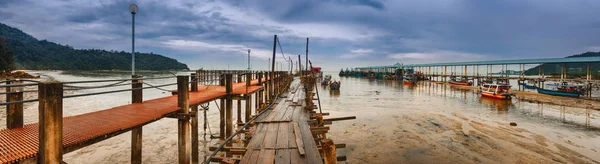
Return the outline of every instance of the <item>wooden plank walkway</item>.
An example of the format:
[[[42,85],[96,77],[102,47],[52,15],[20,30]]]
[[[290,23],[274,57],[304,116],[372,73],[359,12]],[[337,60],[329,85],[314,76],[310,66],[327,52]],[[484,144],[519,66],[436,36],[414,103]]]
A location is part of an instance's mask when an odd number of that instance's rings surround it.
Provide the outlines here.
[[[309,163],[314,164],[323,163],[321,157],[307,121],[309,120],[310,115],[308,111],[304,110],[304,89],[299,84],[299,80],[295,79],[291,86],[293,91],[289,93],[287,98],[280,99],[279,103],[275,108],[267,109],[264,114],[258,117],[255,121],[257,123],[254,127],[254,131],[246,149],[246,153],[242,156],[241,164],[268,163],[282,164],[299,163]],[[287,100],[299,99],[301,105],[297,105],[292,101]]]
[[[128,131],[134,128],[153,122],[179,110],[177,95],[149,100],[139,103],[130,104],[99,111],[66,117],[63,118],[63,139],[62,143],[65,154],[80,148]],[[0,163],[14,163],[29,158],[37,156],[39,142],[38,137],[38,123],[26,124],[21,128],[0,130]],[[190,92],[189,97],[189,101],[190,105],[197,105],[217,99],[227,95],[225,91],[225,86],[200,86],[198,92]],[[233,84],[232,94],[249,94],[263,89],[263,86],[251,86],[246,89],[246,82]],[[255,80],[250,84],[255,85],[259,82]]]

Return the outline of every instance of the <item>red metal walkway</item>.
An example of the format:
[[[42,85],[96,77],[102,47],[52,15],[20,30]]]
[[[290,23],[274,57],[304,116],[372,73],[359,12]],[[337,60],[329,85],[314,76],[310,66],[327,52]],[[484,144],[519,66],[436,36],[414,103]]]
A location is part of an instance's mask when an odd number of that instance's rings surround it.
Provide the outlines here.
[[[176,95],[144,101],[143,103],[130,104],[99,111],[72,116],[63,118],[63,143],[64,153],[70,152],[85,146],[111,137],[128,131],[134,128],[153,122],[179,110],[178,103],[178,97]],[[0,130],[0,163],[13,163],[37,156],[39,142],[38,137],[38,123],[26,124],[21,128]],[[225,86],[199,86],[199,92],[190,92],[189,97],[189,105],[197,105],[208,102],[222,97],[226,95]],[[258,84],[258,80],[253,80],[246,91],[246,82],[233,84],[233,94],[250,94],[262,89],[262,86],[254,86]]]

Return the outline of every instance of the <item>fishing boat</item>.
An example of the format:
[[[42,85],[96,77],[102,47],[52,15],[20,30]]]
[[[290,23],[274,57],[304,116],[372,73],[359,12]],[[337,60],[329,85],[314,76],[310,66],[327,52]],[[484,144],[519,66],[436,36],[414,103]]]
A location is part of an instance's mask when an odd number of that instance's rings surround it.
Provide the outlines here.
[[[501,89],[509,89],[510,87],[510,85],[502,84],[486,83],[482,83],[481,86],[481,88],[486,88],[495,87],[497,84],[500,88]]]
[[[580,95],[580,93],[576,92],[561,91],[553,90],[541,89],[543,88],[536,87],[538,93],[552,95],[560,96],[573,97],[579,97]]]
[[[456,79],[452,79],[449,83],[449,84],[454,85],[459,85],[468,86],[472,85],[472,82],[468,81],[467,80],[463,78],[464,79],[454,78]]]
[[[325,86],[329,84],[331,79],[331,75],[325,75],[322,81],[321,80],[321,85],[324,85]]]
[[[340,88],[340,86],[341,82],[337,81],[332,81],[334,82],[330,82],[330,83],[329,87],[330,85],[330,90],[339,90]]]
[[[525,88],[528,89],[535,89],[538,88],[534,85],[532,85],[525,83],[520,84]]]
[[[405,76],[404,76],[403,80],[403,84],[406,85],[416,85],[416,81],[411,76],[407,75]]]
[[[481,95],[487,97],[499,99],[510,99],[511,94],[510,96],[509,90],[510,86],[506,85],[496,84],[489,84],[489,86],[487,87],[482,87],[481,90]]]

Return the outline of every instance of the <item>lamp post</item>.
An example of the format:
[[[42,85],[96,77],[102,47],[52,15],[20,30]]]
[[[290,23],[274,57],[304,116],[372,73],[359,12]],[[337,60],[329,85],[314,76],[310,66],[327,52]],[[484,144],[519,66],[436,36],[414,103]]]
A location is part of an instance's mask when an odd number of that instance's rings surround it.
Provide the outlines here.
[[[129,10],[132,15],[132,75],[135,75],[135,41],[134,42],[135,36],[135,15],[138,11],[138,7],[136,4],[132,4],[129,6]]]
[[[247,68],[249,72],[251,68],[250,67],[250,54],[251,50],[249,48],[248,51],[248,68]]]

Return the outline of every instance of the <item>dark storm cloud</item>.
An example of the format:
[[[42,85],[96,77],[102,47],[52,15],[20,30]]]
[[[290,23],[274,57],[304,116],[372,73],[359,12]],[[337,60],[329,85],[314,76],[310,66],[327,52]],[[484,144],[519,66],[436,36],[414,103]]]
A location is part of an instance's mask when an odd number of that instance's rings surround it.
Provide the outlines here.
[[[437,61],[548,57],[561,57],[590,50],[600,50],[600,38],[596,37],[600,32],[599,1],[579,0],[570,1],[552,0],[518,0],[496,1],[466,0],[316,0],[294,1],[290,0],[276,1],[265,0],[185,1],[181,0],[167,1],[152,0],[146,1],[62,1],[56,0],[34,1],[0,1],[0,21],[23,30],[41,39],[46,39],[80,48],[96,48],[128,50],[130,46],[131,26],[131,14],[126,10],[129,4],[136,3],[141,7],[136,17],[136,37],[140,51],[152,51],[165,54],[195,65],[204,65],[208,63],[197,59],[231,59],[232,55],[245,55],[245,49],[251,48],[262,61],[270,55],[273,34],[278,34],[287,54],[303,54],[305,38],[311,37],[310,51],[316,62],[321,62],[334,70],[338,67],[350,67],[354,64],[367,65],[388,64],[398,62],[434,62],[422,60],[427,57]],[[243,61],[227,61],[242,65]]]

